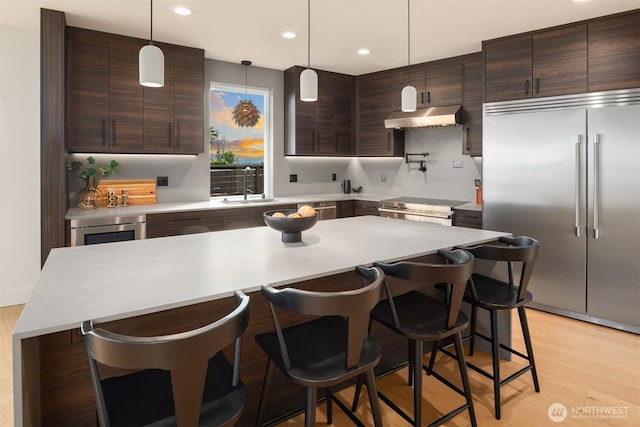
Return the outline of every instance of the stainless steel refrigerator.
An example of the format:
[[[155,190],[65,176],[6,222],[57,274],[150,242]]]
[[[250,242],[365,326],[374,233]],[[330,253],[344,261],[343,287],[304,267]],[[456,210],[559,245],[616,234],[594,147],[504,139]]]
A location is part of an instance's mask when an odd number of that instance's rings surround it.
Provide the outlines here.
[[[530,285],[533,296],[533,307],[584,320],[634,332],[640,334],[640,89],[484,104],[483,154],[484,228],[511,232],[515,235],[528,235],[540,240],[540,252]]]

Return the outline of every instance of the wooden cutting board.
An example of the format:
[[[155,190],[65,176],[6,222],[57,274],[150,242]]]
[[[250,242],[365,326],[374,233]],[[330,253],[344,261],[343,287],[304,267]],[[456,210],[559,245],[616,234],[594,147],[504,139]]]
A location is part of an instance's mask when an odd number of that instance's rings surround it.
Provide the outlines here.
[[[116,195],[121,195],[123,190],[128,190],[128,203],[130,206],[135,205],[148,205],[157,203],[156,186],[156,180],[100,180],[97,187],[101,194],[100,207],[106,207],[106,203],[107,189],[112,187]]]

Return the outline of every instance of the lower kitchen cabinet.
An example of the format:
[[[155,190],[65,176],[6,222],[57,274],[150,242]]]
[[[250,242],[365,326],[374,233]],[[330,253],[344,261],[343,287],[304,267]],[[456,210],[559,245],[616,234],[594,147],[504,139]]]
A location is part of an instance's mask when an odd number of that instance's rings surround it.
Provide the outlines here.
[[[376,201],[355,200],[355,216],[373,215],[378,216],[379,214],[378,210],[380,203]]]
[[[470,228],[482,229],[482,211],[472,210],[458,209],[454,209],[453,218],[453,226],[456,226]]]
[[[152,238],[181,235],[186,234],[193,234],[214,231],[219,231],[224,229],[224,221],[223,210],[199,210],[195,211],[176,212],[168,213],[146,214],[146,238]]]
[[[168,213],[146,214],[146,238],[152,238],[201,233],[215,231],[228,230],[260,226],[264,226],[263,213],[272,210],[279,210],[298,209],[295,204],[257,206],[228,209],[206,209],[200,210]]]
[[[263,213],[269,211],[276,210],[280,211],[293,209],[297,209],[297,204],[286,204],[284,205],[278,205],[258,206],[246,207],[234,209],[223,209],[224,217],[224,229],[228,230],[252,227],[261,226],[265,226],[263,218]]]
[[[351,217],[355,216],[355,200],[346,200],[344,201],[337,201],[337,207],[336,218],[342,218]]]

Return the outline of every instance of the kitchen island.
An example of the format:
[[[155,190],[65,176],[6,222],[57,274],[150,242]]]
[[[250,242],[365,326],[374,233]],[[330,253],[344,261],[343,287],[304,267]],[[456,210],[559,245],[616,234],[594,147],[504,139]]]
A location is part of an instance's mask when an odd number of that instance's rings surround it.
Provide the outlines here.
[[[356,283],[353,271],[355,265],[369,265],[377,260],[389,262],[430,256],[440,249],[491,241],[509,233],[444,226],[370,216],[321,221],[302,234],[302,243],[281,243],[279,232],[266,227],[260,227],[154,239],[55,249],[51,251],[32,294],[13,331],[14,389],[15,425],[86,425],[95,423],[94,405],[86,359],[77,333],[81,321],[90,319],[120,333],[141,334],[170,333],[203,325],[227,313],[231,308],[230,297],[238,288],[251,296],[251,320],[243,339],[241,377],[247,386],[249,397],[245,420],[250,420],[255,409],[266,359],[254,343],[253,337],[272,328],[266,303],[258,291],[263,284],[274,286],[292,285],[317,289],[335,289]],[[271,397],[271,414],[274,418],[291,409],[284,381],[281,393]]]

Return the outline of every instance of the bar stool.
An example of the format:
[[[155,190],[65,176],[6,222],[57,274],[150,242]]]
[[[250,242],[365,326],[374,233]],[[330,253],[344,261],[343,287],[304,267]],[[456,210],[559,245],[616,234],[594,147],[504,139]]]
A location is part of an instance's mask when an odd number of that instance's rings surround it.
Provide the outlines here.
[[[103,427],[114,425],[140,426],[149,424],[187,426],[208,425],[226,425],[232,423],[240,416],[246,401],[245,387],[239,379],[239,366],[241,335],[247,326],[249,318],[249,297],[238,291],[234,295],[236,307],[232,312],[215,322],[195,330],[162,336],[146,337],[125,336],[94,327],[92,321],[86,321],[81,324],[82,340],[88,356],[91,378],[96,401],[98,422]],[[98,363],[116,368],[138,371],[110,378],[101,378]],[[235,341],[233,366],[228,362],[222,351],[226,346]]]
[[[540,390],[526,314],[525,305],[532,300],[532,295],[527,289],[529,282],[538,254],[539,242],[531,237],[522,236],[515,238],[509,238],[503,237],[499,239],[499,245],[489,244],[463,248],[473,254],[476,259],[484,259],[507,264],[508,282],[480,274],[473,274],[469,282],[469,286],[465,292],[464,301],[470,303],[472,307],[471,330],[469,349],[469,354],[473,355],[476,336],[481,338],[491,343],[491,350],[493,373],[488,372],[467,361],[467,366],[482,375],[493,380],[495,413],[495,418],[500,419],[501,400],[500,395],[500,387],[531,370],[535,392]],[[498,311],[517,309],[523,334],[527,355],[523,354],[499,342]],[[499,348],[501,348],[528,361],[526,366],[504,379],[500,379]],[[476,331],[478,307],[490,311],[490,338]],[[517,287],[514,280],[513,269],[513,263],[520,263],[522,267]],[[456,357],[445,349],[439,349],[450,356]],[[432,354],[430,366],[435,359],[436,350]]]
[[[441,250],[442,263],[399,262],[392,264],[377,262],[373,265],[381,268],[387,277],[393,277],[415,284],[414,289],[401,295],[394,296],[389,281],[385,279],[385,291],[388,299],[379,302],[372,311],[371,318],[409,340],[410,355],[409,360],[409,385],[413,385],[414,418],[412,418],[387,397],[379,391],[379,397],[408,422],[415,426],[422,426],[422,370],[433,376],[465,398],[465,403],[436,420],[430,426],[441,425],[463,411],[468,410],[471,426],[477,426],[463,350],[461,333],[469,324],[467,316],[460,309],[466,284],[472,272],[474,257],[464,250],[447,251]],[[461,389],[433,370],[433,365],[428,370],[423,364],[423,342],[436,343],[446,339],[453,339],[458,357],[458,365],[463,387]],[[417,290],[426,287],[432,287],[444,283],[449,287],[447,301],[440,301]],[[352,411],[357,407],[361,384],[358,381]]]
[[[380,362],[381,353],[379,345],[367,333],[370,310],[380,299],[384,274],[377,268],[356,267],[356,272],[364,278],[365,286],[359,289],[335,292],[317,292],[287,288],[279,290],[268,286],[262,286],[262,293],[269,302],[276,331],[255,336],[256,341],[268,357],[268,361],[261,394],[256,425],[260,427],[275,366],[292,382],[306,388],[305,427],[315,426],[315,413],[318,388],[326,388],[328,423],[332,422],[331,405],[333,401],[358,425],[363,425],[340,400],[332,395],[331,387],[351,378],[364,374],[366,378],[374,425],[383,426],[378,403],[373,368]],[[282,329],[275,306],[288,311],[313,316],[313,319]]]

